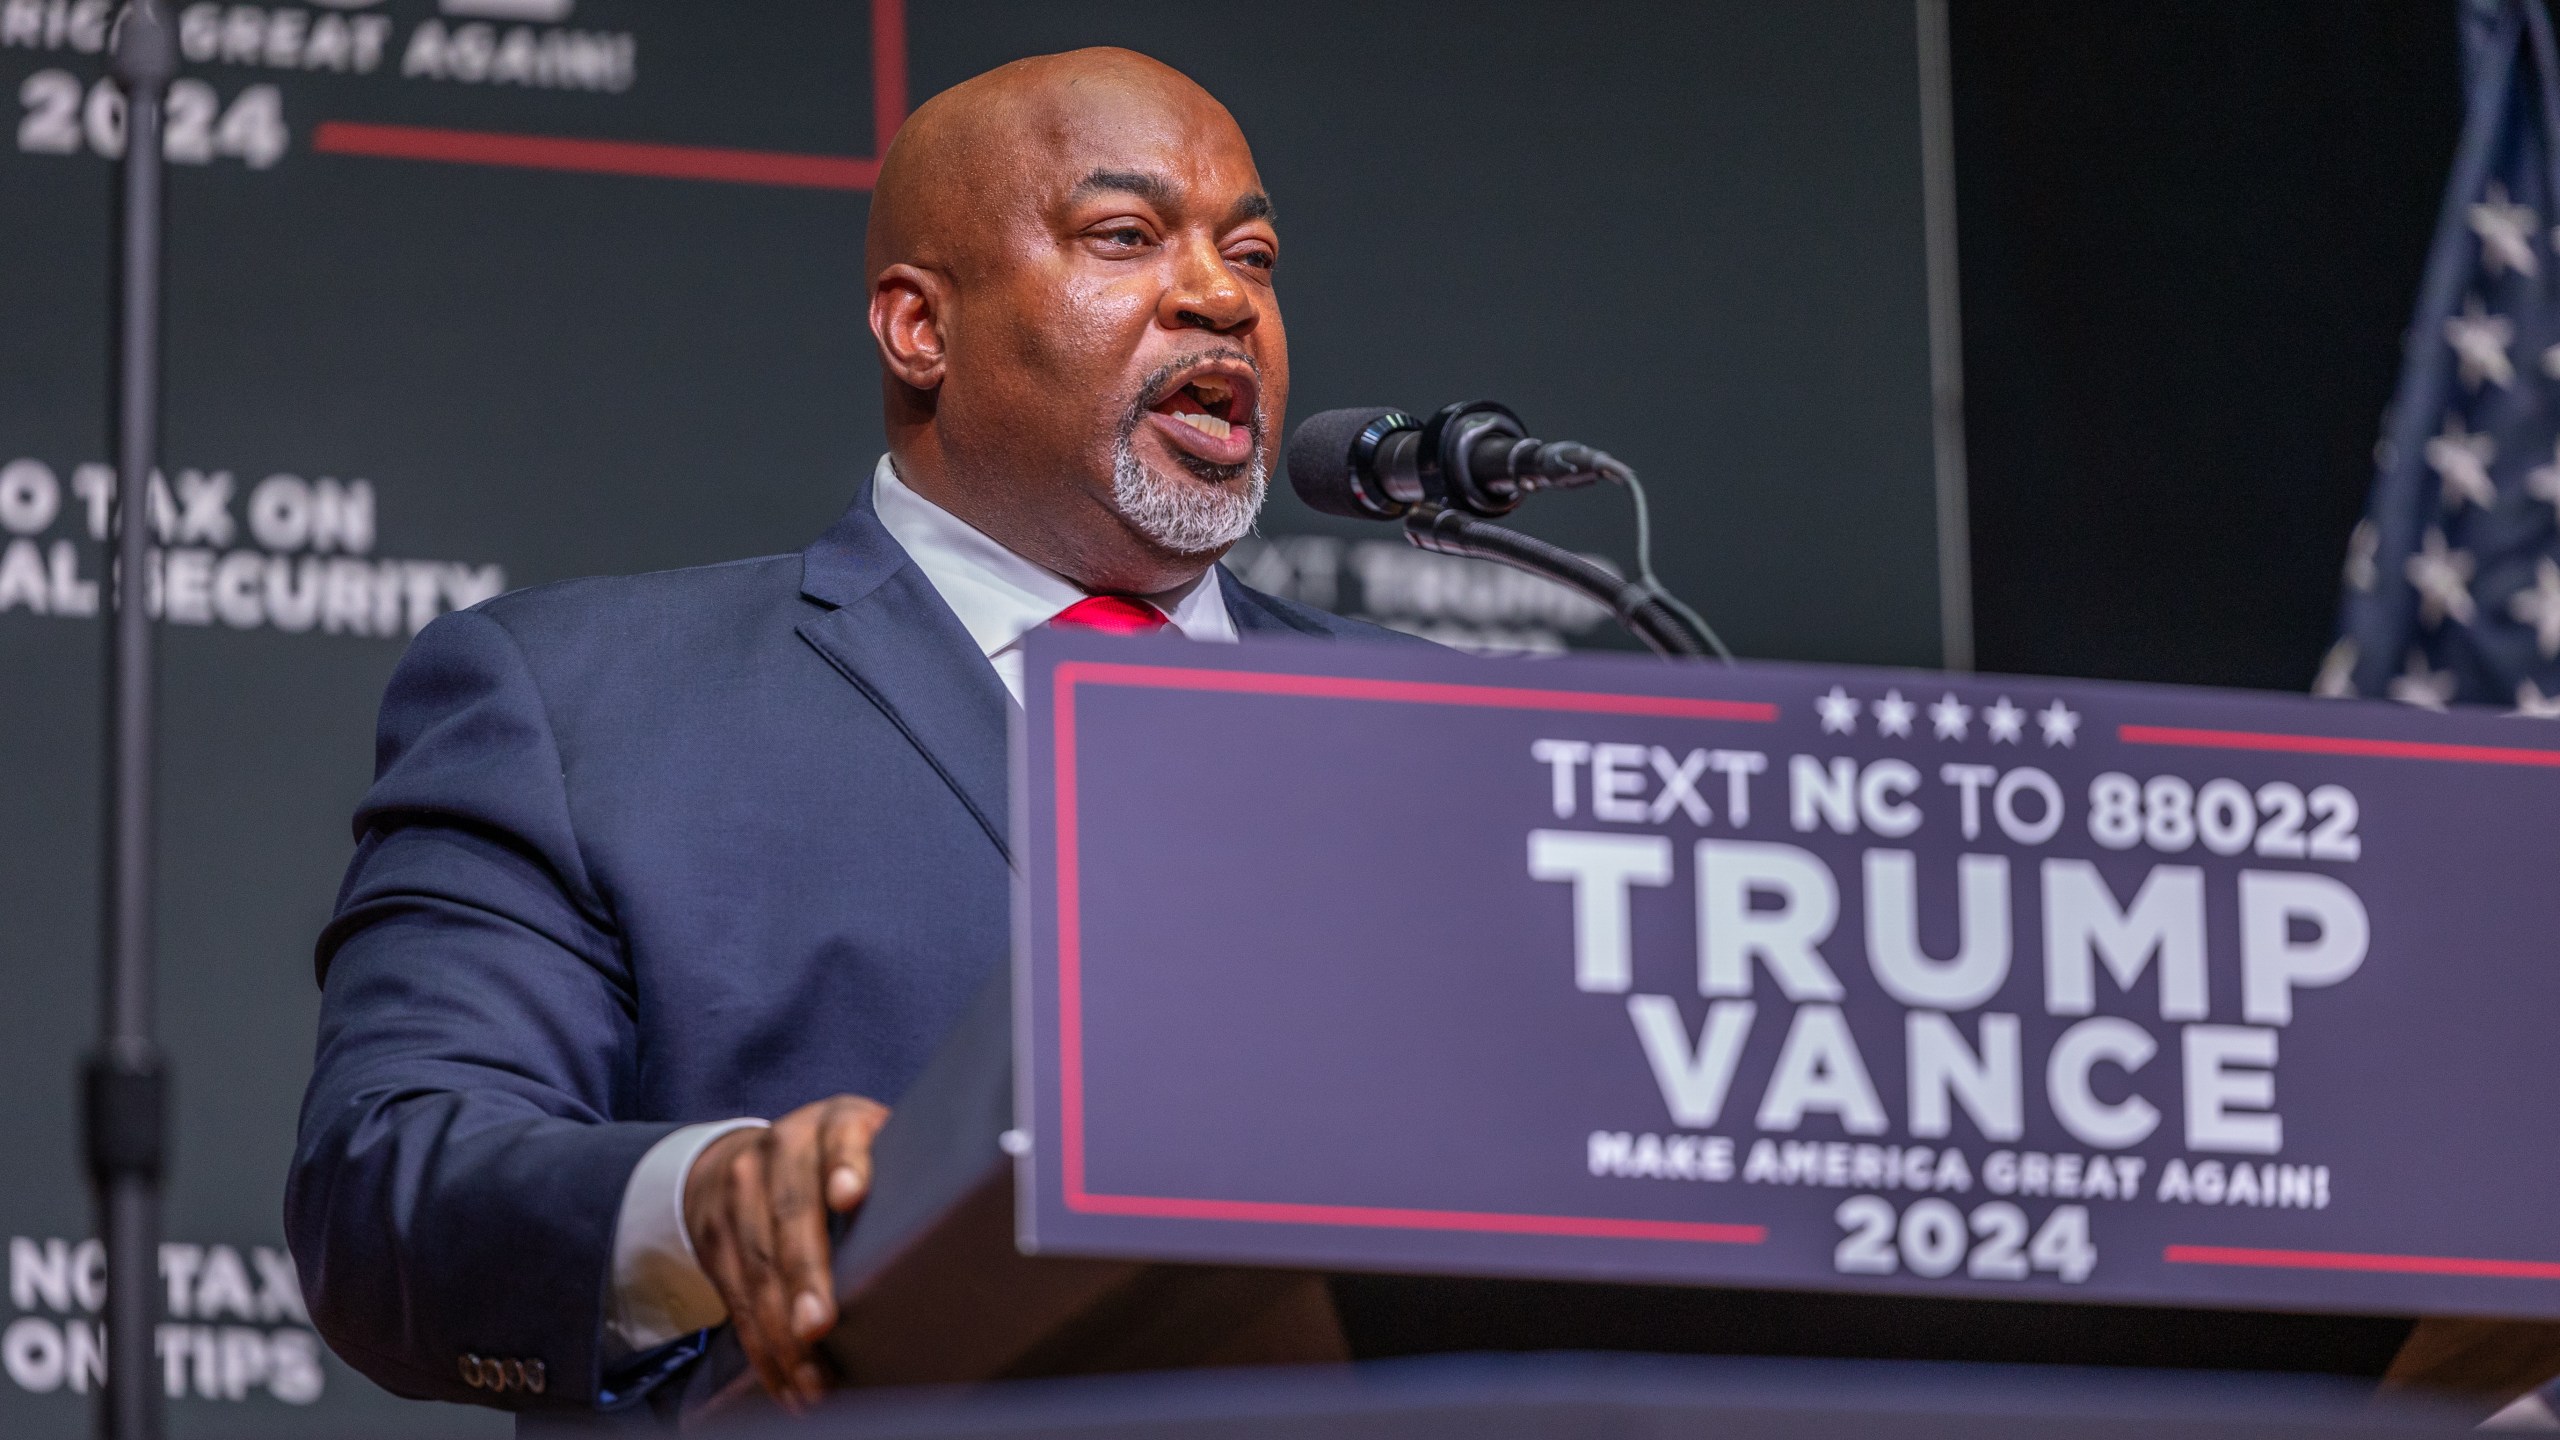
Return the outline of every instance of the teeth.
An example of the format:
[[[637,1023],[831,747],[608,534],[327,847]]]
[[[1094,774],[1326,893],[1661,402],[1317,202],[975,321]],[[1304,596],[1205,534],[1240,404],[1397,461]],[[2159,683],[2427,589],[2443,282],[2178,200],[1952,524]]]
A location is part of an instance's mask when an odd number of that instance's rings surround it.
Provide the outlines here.
[[[1224,405],[1233,396],[1232,386],[1226,381],[1209,377],[1204,377],[1193,382],[1191,386],[1200,396],[1205,403],[1213,405]]]
[[[1178,413],[1172,417],[1207,435],[1222,440],[1229,437],[1232,427],[1228,422],[1218,417],[1204,414]]]

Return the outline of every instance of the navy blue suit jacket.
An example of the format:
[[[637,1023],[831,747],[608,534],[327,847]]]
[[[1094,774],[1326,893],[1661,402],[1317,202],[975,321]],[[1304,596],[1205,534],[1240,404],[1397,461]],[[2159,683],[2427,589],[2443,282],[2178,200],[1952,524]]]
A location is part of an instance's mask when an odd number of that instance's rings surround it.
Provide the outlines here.
[[[842,1091],[895,1102],[969,997],[1008,955],[1007,693],[965,629],[874,516],[867,482],[843,518],[805,553],[639,577],[566,582],[501,597],[428,625],[403,658],[380,710],[377,780],[355,816],[356,852],[317,954],[325,998],[286,1204],[286,1227],[316,1323],[340,1356],[394,1393],[556,1412],[612,1403],[598,1360],[613,1233],[627,1177],[648,1147],[685,1122],[773,1115]],[[1249,589],[1216,571],[1241,637],[1389,635]],[[463,1383],[464,1355],[541,1359],[546,1385],[494,1394]]]

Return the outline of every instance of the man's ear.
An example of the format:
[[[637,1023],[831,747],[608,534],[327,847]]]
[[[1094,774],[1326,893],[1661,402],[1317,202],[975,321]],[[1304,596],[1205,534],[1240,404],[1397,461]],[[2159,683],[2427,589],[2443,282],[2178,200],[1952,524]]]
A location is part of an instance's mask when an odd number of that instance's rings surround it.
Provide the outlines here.
[[[870,326],[889,374],[910,388],[929,391],[937,388],[944,377],[945,354],[943,328],[949,288],[943,276],[913,265],[899,264],[886,268],[872,283],[869,312]]]

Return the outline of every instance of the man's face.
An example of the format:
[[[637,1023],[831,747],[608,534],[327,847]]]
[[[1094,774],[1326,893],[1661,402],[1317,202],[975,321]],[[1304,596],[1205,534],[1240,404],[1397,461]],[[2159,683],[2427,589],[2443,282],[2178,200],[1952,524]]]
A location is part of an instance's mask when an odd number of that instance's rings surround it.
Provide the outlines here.
[[[1063,98],[1022,150],[1024,204],[993,223],[982,265],[962,287],[940,419],[962,450],[1001,463],[1015,485],[1072,487],[1066,502],[1100,505],[1146,547],[1166,556],[1215,556],[1251,529],[1285,410],[1288,376],[1285,338],[1272,281],[1279,250],[1269,204],[1243,138],[1227,115],[1204,96],[1144,91]]]

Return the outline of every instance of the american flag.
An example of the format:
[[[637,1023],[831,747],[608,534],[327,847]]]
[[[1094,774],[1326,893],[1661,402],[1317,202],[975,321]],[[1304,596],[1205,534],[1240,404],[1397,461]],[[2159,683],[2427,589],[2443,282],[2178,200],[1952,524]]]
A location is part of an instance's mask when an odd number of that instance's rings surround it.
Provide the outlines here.
[[[2349,544],[2339,638],[2324,661],[2314,688],[2319,694],[2384,696],[2434,709],[2458,703],[2509,705],[2518,713],[2560,718],[2560,226],[2560,62],[2544,0],[2467,0],[2463,7],[2466,121],[2388,419],[2369,505]]]

